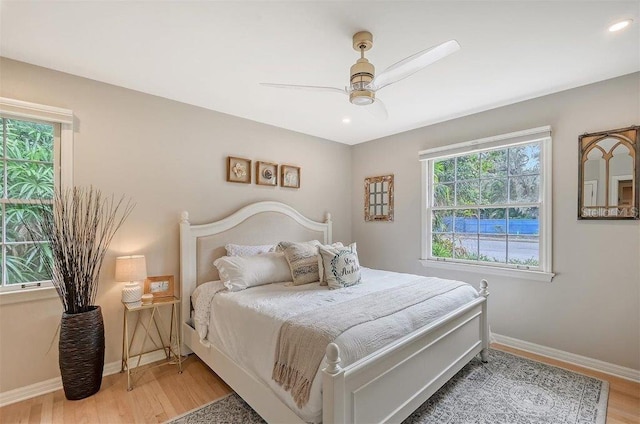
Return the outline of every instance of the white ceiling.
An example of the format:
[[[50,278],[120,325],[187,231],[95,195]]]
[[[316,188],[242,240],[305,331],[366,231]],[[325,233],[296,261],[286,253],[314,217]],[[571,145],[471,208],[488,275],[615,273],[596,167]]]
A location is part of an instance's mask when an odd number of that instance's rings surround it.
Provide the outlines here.
[[[0,52],[2,56],[34,64],[348,144],[354,144],[457,117],[640,70],[640,1],[533,1],[403,2],[399,1],[285,2],[189,2],[181,1],[165,2],[9,1],[0,2]],[[380,122],[339,94],[280,90],[257,85],[266,82],[344,87],[348,83],[349,68],[359,56],[351,47],[351,36],[359,30],[370,30],[374,36],[374,48],[366,54],[379,71],[412,53],[454,38],[463,49],[407,79],[381,90],[377,95],[386,103],[390,117]],[[607,26],[623,18],[634,18],[634,24],[620,33],[608,33]],[[351,117],[351,123],[343,124],[342,118]]]

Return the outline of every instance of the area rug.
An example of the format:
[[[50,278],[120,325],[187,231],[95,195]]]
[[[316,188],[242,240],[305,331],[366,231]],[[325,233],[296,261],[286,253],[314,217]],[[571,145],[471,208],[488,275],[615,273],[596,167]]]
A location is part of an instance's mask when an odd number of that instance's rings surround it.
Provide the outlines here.
[[[605,423],[609,387],[607,382],[530,360],[492,349],[487,365],[475,358],[402,423],[406,424],[601,424]],[[247,424],[261,424],[266,422],[235,393],[169,421],[170,424],[240,423]]]

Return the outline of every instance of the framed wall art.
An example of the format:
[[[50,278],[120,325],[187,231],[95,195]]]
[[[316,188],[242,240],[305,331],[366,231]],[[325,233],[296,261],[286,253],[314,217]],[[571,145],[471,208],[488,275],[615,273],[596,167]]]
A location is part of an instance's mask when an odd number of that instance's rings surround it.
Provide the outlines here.
[[[301,168],[296,166],[288,165],[281,165],[281,186],[291,188],[300,188],[300,174]]]
[[[169,297],[174,296],[174,278],[171,274],[166,276],[159,276],[149,277],[145,280],[144,289],[144,293],[147,294],[147,293],[152,294],[154,298]]]
[[[277,186],[277,176],[278,164],[274,163],[258,161],[256,163],[256,184],[263,185],[273,186]]]
[[[365,178],[364,188],[365,190],[364,209],[365,221],[393,221],[394,217],[393,213],[394,191],[394,175],[381,176]]]
[[[251,160],[247,159],[229,156],[227,163],[227,181],[229,182],[242,183],[247,184],[251,183]]]

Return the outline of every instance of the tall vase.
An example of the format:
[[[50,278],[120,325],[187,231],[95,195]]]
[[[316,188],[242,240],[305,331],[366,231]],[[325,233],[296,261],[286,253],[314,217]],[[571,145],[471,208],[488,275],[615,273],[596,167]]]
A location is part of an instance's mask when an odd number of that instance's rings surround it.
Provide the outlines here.
[[[103,319],[100,306],[92,306],[89,311],[76,314],[63,313],[61,323],[59,346],[59,363],[65,395],[67,399],[72,400],[82,399],[92,395],[100,390],[104,363],[105,344]]]

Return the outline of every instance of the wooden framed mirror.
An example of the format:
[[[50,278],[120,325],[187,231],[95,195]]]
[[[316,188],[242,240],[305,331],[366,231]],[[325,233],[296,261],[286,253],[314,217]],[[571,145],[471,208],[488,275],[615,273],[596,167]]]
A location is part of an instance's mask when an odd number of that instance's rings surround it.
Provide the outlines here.
[[[639,219],[640,195],[637,184],[640,179],[640,161],[639,134],[640,126],[632,126],[626,128],[595,133],[585,134],[579,137],[580,158],[579,162],[578,213],[578,219]]]
[[[365,221],[393,221],[394,180],[394,175],[381,176],[365,178],[365,205],[364,207]]]

